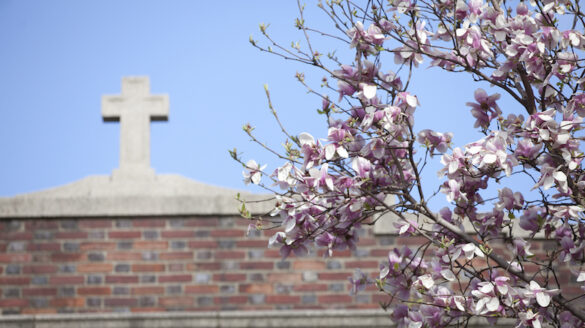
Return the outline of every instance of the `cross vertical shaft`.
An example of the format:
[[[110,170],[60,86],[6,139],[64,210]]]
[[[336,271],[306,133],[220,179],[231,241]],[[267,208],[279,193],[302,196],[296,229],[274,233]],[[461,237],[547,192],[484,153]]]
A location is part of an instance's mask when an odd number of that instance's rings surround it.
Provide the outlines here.
[[[122,90],[121,95],[108,95],[102,96],[102,116],[104,121],[120,121],[120,160],[119,169],[115,170],[113,174],[114,178],[119,177],[154,176],[154,171],[150,165],[150,121],[164,121],[168,119],[169,105],[168,95],[150,95],[149,81],[148,77],[123,77],[122,82]]]

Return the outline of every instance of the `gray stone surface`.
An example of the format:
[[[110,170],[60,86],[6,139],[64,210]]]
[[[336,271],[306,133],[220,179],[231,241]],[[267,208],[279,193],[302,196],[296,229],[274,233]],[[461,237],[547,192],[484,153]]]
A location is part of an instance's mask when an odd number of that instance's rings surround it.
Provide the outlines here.
[[[150,165],[150,120],[167,120],[169,109],[168,95],[149,95],[149,81],[147,77],[127,77],[122,80],[122,95],[102,96],[102,115],[105,121],[120,121],[121,126],[120,139],[120,167],[108,175],[90,176],[66,185],[42,191],[0,199],[0,218],[79,217],[97,216],[101,217],[177,215],[239,215],[240,204],[235,198],[239,192],[243,199],[255,201],[268,198],[267,196],[254,195],[246,192],[203,184],[179,175],[168,174],[156,175]],[[248,206],[252,212],[263,214],[272,210],[269,203],[256,203]],[[51,236],[36,236],[39,238]]]
[[[43,217],[76,217],[99,216],[105,217],[120,216],[192,215],[238,215],[240,204],[235,198],[239,191],[241,198],[248,200],[260,200],[268,197],[230,189],[213,186],[197,182],[179,175],[165,174],[155,176],[151,179],[128,179],[120,180],[114,179],[110,176],[90,176],[76,182],[47,190],[17,196],[9,198],[0,198],[0,218]],[[247,205],[251,211],[258,213],[266,213],[272,209],[269,203],[256,203]]]
[[[7,328],[161,328],[193,328],[204,327],[208,328],[217,327],[231,328],[252,327],[270,327],[289,328],[312,327],[354,327],[358,328],[393,327],[389,318],[389,314],[381,310],[287,310],[285,311],[245,311],[187,313],[151,313],[137,314],[125,313],[103,314],[72,314],[50,315],[10,315],[0,316],[0,327]],[[475,328],[500,327],[513,327],[513,322],[507,321],[494,325],[490,325],[480,322],[476,322],[469,326]]]
[[[377,235],[397,235],[398,230],[394,224],[396,223],[403,222],[399,216],[389,212],[380,214],[375,217],[374,232]],[[432,229],[433,222],[427,216],[411,213],[403,213],[403,216],[408,220],[415,222],[417,222],[422,229],[428,230]],[[519,225],[519,219],[515,219],[513,222],[513,232],[515,237],[528,238],[532,238],[529,232],[523,229]],[[468,234],[475,234],[476,230],[470,222],[469,220],[464,220],[461,230]],[[395,201],[393,196],[389,195],[386,198],[385,202],[389,205],[393,205]],[[543,239],[544,237],[544,232],[540,232],[534,238]]]
[[[148,77],[123,77],[122,82],[122,95],[108,95],[102,96],[102,116],[104,121],[120,122],[120,162],[119,169],[113,171],[113,177],[117,179],[136,178],[150,178],[154,177],[154,171],[150,166],[150,121],[167,121],[169,111],[169,100],[168,95],[150,95],[150,85]]]

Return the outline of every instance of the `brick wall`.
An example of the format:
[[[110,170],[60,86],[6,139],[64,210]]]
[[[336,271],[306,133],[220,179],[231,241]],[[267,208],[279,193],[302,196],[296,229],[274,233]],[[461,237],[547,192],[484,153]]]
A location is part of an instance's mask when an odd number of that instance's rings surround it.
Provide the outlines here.
[[[248,222],[239,218],[186,217],[181,218],[4,220],[0,222],[0,308],[3,314],[24,314],[82,312],[115,312],[239,310],[283,309],[360,308],[379,308],[378,302],[387,299],[374,291],[367,291],[356,296],[350,295],[348,279],[358,267],[365,271],[377,272],[379,261],[384,259],[395,238],[389,237],[374,238],[370,229],[362,230],[361,246],[357,252],[341,251],[332,259],[323,259],[321,251],[302,258],[291,257],[282,262],[278,249],[267,249],[267,239],[274,231],[252,232],[253,236],[245,236]]]
[[[355,296],[351,295],[348,279],[357,267],[377,277],[379,264],[387,259],[388,250],[397,244],[411,246],[420,245],[423,240],[418,237],[399,238],[389,235],[375,236],[369,226],[360,230],[360,242],[357,251],[338,251],[333,258],[324,259],[320,250],[304,258],[291,257],[282,262],[278,249],[267,249],[267,240],[275,231],[252,232],[252,236],[245,236],[248,222],[236,217],[186,217],[182,218],[80,219],[0,220],[0,308],[3,314],[28,314],[51,313],[190,311],[298,309],[340,309],[379,308],[379,303],[387,301],[388,297],[371,288]],[[564,289],[574,295],[580,295],[584,292],[573,284],[575,278],[563,267],[560,277]],[[542,253],[554,247],[555,241],[546,241],[533,246],[532,251]]]

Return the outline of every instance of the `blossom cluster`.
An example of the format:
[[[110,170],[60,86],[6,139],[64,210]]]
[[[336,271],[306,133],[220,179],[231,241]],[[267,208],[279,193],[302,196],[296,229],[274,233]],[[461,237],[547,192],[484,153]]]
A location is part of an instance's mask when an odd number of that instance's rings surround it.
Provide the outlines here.
[[[573,271],[572,281],[585,282],[585,183],[582,124],[585,117],[584,69],[585,19],[578,2],[545,0],[515,3],[515,8],[505,1],[461,0],[420,1],[388,0],[388,5],[378,4],[361,8],[351,2],[331,1],[320,5],[334,21],[345,21],[347,43],[355,56],[345,65],[336,57],[329,57],[336,67],[331,70],[318,55],[299,51],[296,60],[324,69],[337,84],[324,83],[337,94],[337,102],[331,102],[328,94],[321,94],[328,127],[327,138],[320,140],[307,133],[291,136],[286,145],[285,163],[271,173],[252,160],[245,165],[245,181],[275,189],[276,204],[269,219],[283,226],[270,240],[270,247],[279,247],[282,256],[306,254],[313,247],[324,248],[331,257],[337,250],[354,249],[358,243],[357,228],[388,212],[395,216],[398,235],[422,235],[430,241],[416,250],[409,248],[391,249],[376,280],[361,274],[350,279],[356,291],[371,283],[392,297],[392,319],[401,327],[442,327],[480,316],[494,322],[497,318],[516,318],[518,327],[540,327],[546,323],[562,327],[575,327],[585,324],[585,313],[562,295],[560,283],[549,280],[556,265],[569,265]],[[472,74],[475,79],[491,84],[499,93],[478,88],[467,105],[483,138],[460,147],[452,146],[453,134],[428,128],[415,130],[415,112],[420,105],[418,97],[407,90],[414,69],[428,59],[431,67]],[[438,173],[443,180],[440,190],[450,205],[436,212],[428,208],[420,176],[426,160],[440,154],[443,167]],[[543,259],[533,259],[531,237],[551,238],[558,246]],[[528,188],[502,184],[517,175],[524,175],[534,183]],[[516,101],[516,108],[499,108],[502,93]],[[389,55],[400,70],[392,71],[381,67]],[[495,252],[496,243],[504,243],[510,253]],[[535,274],[525,272],[526,265],[538,267]],[[398,201],[387,203],[389,195]],[[290,51],[281,55],[290,60]],[[305,33],[311,30],[299,23]]]

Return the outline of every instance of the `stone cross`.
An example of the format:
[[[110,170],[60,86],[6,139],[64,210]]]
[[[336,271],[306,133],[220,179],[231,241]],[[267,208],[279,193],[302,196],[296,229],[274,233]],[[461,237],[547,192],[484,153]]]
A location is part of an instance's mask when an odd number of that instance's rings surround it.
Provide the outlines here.
[[[122,82],[122,90],[121,95],[102,95],[102,116],[104,121],[120,121],[120,156],[119,169],[113,171],[113,177],[154,177],[154,171],[150,165],[150,121],[164,121],[168,120],[169,106],[168,95],[150,95],[149,77],[123,77]]]

